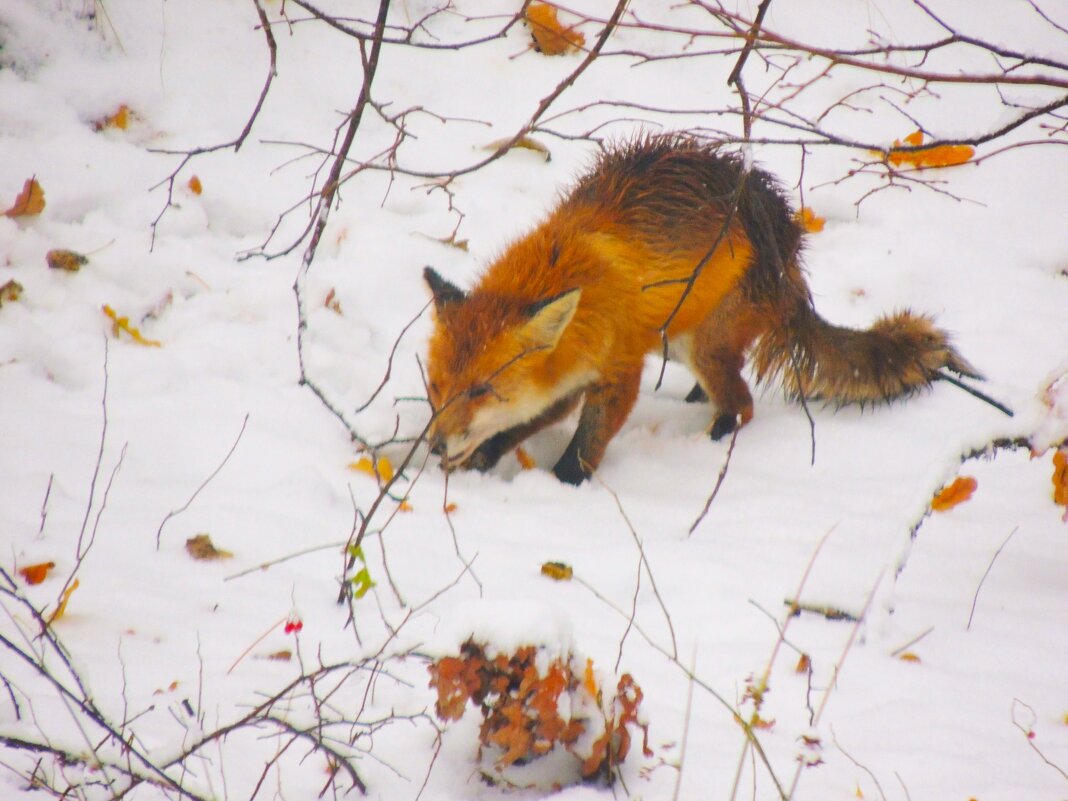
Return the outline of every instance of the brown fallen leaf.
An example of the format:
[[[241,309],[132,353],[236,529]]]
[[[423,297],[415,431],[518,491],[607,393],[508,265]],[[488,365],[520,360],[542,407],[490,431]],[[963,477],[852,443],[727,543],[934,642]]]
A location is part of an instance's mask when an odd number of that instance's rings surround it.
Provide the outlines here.
[[[57,270],[63,270],[69,272],[76,272],[89,261],[87,257],[74,251],[63,249],[53,249],[46,252],[46,262],[49,268]]]
[[[12,279],[0,286],[0,308],[6,302],[13,302],[18,301],[23,291],[23,286],[18,282]]]
[[[196,195],[201,195],[203,190],[201,181],[198,176],[194,175],[187,181],[187,186],[192,193]]]
[[[13,218],[17,217],[38,215],[45,209],[45,196],[42,188],[34,176],[25,181],[22,191],[18,195],[13,206],[4,212],[5,216]]]
[[[795,667],[795,673],[800,674],[804,674],[810,672],[811,668],[811,659],[809,655],[802,652]]]
[[[921,663],[921,659],[915,652],[907,651],[901,654],[897,657],[902,661],[914,663]]]
[[[231,558],[233,556],[232,552],[217,548],[213,543],[209,534],[205,533],[201,533],[187,540],[185,546],[187,551],[192,558],[198,560],[211,560]]]
[[[1068,507],[1068,451],[1059,448],[1053,455],[1053,461],[1054,469],[1052,477],[1052,482],[1054,486],[1053,496],[1055,505],[1056,504]]]
[[[48,572],[56,566],[54,561],[48,561],[26,566],[18,569],[18,572],[29,585],[36,585],[41,583],[47,578]]]
[[[290,661],[293,655],[291,650],[287,649],[283,649],[267,654],[263,658],[274,661]]]
[[[565,563],[559,562],[544,562],[541,567],[541,574],[558,581],[563,581],[570,580],[573,576],[573,568]]]

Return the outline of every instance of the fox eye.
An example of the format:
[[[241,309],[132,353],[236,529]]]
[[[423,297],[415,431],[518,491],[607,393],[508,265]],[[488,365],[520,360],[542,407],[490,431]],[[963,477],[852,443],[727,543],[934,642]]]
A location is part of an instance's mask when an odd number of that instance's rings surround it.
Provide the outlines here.
[[[466,393],[470,399],[475,399],[484,396],[492,391],[492,386],[487,382],[473,385]]]

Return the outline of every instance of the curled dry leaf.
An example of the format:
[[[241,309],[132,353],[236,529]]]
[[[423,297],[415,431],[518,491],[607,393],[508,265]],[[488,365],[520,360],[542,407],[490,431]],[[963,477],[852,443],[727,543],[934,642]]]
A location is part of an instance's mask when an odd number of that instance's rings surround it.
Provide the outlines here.
[[[49,618],[47,622],[51,624],[59,620],[65,615],[70,598],[75,590],[80,586],[80,580],[76,578],[63,593],[55,610]]]
[[[530,28],[535,50],[549,56],[566,54],[576,51],[585,44],[585,36],[580,32],[565,27],[559,22],[556,8],[548,3],[532,2],[527,7],[524,17]]]
[[[800,674],[805,674],[811,671],[811,659],[809,655],[802,652],[795,667],[795,673]]]
[[[46,252],[46,261],[49,268],[56,270],[61,270],[69,272],[77,272],[81,267],[88,263],[88,258],[80,253],[65,249],[54,249]]]
[[[958,476],[956,479],[937,493],[931,501],[931,510],[940,512],[948,510],[970,499],[977,487],[977,480],[969,476]]]
[[[209,534],[205,533],[200,533],[188,539],[185,544],[186,550],[191,557],[196,560],[213,560],[230,558],[233,556],[232,552],[217,548],[213,543]]]
[[[902,661],[914,663],[921,663],[921,659],[915,652],[907,651],[900,654],[898,658]]]
[[[187,183],[187,187],[193,194],[198,195],[202,194],[203,189],[201,181],[197,175],[193,175]]]
[[[16,217],[33,216],[39,215],[45,208],[45,196],[42,188],[34,176],[25,181],[22,191],[17,196],[14,204],[4,212],[5,216],[12,218]]]
[[[18,301],[23,291],[23,286],[18,282],[12,279],[0,286],[0,308],[6,302],[11,302]]]
[[[54,561],[49,561],[26,566],[18,569],[18,572],[29,585],[36,585],[41,583],[47,578],[48,572],[56,566]]]
[[[573,570],[571,566],[561,562],[544,562],[541,567],[541,574],[557,581],[564,581],[571,580],[573,576]]]
[[[141,345],[151,347],[161,347],[162,343],[156,340],[148,339],[141,334],[137,327],[130,324],[128,316],[119,316],[113,308],[106,304],[102,306],[102,310],[107,317],[113,321],[112,332],[115,337],[119,337],[120,333],[124,332],[129,335],[134,342]]]

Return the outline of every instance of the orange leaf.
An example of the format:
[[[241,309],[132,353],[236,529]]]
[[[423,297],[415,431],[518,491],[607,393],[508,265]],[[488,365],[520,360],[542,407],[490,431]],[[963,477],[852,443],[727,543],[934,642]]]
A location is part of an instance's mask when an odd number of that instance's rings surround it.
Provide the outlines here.
[[[25,181],[22,191],[18,195],[13,206],[3,213],[9,218],[39,215],[45,207],[45,196],[42,188],[34,176]]]
[[[324,301],[324,306],[334,312],[340,315],[343,313],[339,302],[336,296],[335,288],[332,287],[328,292]]]
[[[349,464],[348,467],[353,470],[378,478],[384,483],[391,481],[394,475],[394,470],[388,458],[383,456],[377,458],[377,462],[373,462],[371,458],[364,456],[357,461]]]
[[[55,567],[55,562],[48,561],[27,566],[19,569],[18,572],[30,586],[39,584],[45,580],[50,570]]]
[[[825,225],[825,219],[816,215],[810,207],[804,206],[795,213],[794,218],[804,231],[811,233],[816,233],[822,231]]]
[[[398,506],[398,510],[402,512],[412,512],[413,508],[410,503],[406,500],[402,500]]]
[[[546,3],[532,2],[527,8],[524,16],[531,30],[535,50],[546,55],[558,55],[570,53],[582,47],[586,42],[583,34],[570,28],[564,28],[557,18],[557,8]]]
[[[198,176],[194,175],[187,181],[187,186],[192,193],[199,196],[202,193],[203,189],[201,181]]]
[[[71,596],[80,584],[79,579],[75,578],[68,588],[63,593],[56,609],[48,619],[47,623],[51,624],[60,619],[65,615],[67,605]]]
[[[446,504],[443,511],[447,514],[450,514],[458,510],[458,506],[455,502],[451,502]]]
[[[931,510],[936,511],[945,511],[970,499],[977,487],[977,482],[975,478],[968,476],[958,476],[954,481],[936,494],[931,502]]]
[[[895,140],[893,148],[884,155],[890,163],[896,166],[908,164],[918,169],[954,166],[965,163],[974,156],[975,148],[967,145],[942,145],[909,151],[901,151],[902,142]],[[923,135],[921,131],[916,131],[906,137],[903,145],[917,147],[923,144]]]
[[[592,699],[598,699],[598,689],[594,672],[592,659],[587,658],[586,664],[583,676],[583,686]]]
[[[94,130],[99,131],[109,128],[116,128],[120,130],[126,130],[132,115],[129,107],[125,104],[121,104],[115,113],[100,119],[93,123]]]
[[[154,347],[161,347],[161,343],[155,340],[149,339],[143,336],[137,328],[129,323],[129,318],[125,316],[120,317],[113,308],[106,304],[102,307],[102,311],[114,322],[112,327],[114,336],[118,337],[121,332],[126,332],[135,343],[145,346]]]
[[[918,655],[910,651],[907,651],[901,654],[897,657],[902,661],[914,663],[920,663],[922,661]]]
[[[802,653],[795,667],[795,672],[799,674],[804,674],[811,671],[811,659],[808,654]]]
[[[1068,453],[1063,449],[1058,449],[1053,456],[1053,461],[1054,469],[1052,477],[1052,482],[1054,486],[1053,498],[1056,504],[1068,507]]]
[[[536,462],[521,446],[516,448],[516,456],[522,470],[533,470],[536,466]]]

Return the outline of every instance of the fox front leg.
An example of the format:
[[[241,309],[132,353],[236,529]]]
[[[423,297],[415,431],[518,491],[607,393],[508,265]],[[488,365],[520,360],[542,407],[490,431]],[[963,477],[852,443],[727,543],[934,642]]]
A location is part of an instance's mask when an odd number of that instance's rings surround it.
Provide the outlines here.
[[[563,482],[577,485],[589,478],[600,463],[609,442],[623,425],[636,401],[640,384],[641,370],[640,364],[638,369],[629,371],[613,381],[595,384],[587,389],[577,429],[567,448],[554,467],[553,473]]]
[[[571,412],[577,405],[583,392],[578,391],[557,401],[532,420],[501,432],[484,441],[466,461],[463,467],[484,472],[494,467],[503,455],[537,432],[557,422]]]

